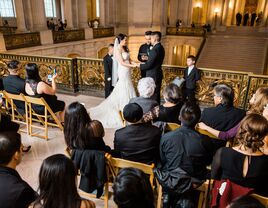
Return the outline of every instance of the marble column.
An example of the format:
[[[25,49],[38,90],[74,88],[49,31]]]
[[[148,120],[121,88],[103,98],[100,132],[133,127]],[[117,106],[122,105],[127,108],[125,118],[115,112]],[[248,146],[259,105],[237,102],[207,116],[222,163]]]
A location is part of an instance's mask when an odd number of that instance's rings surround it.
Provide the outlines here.
[[[229,10],[229,6],[230,0],[226,0],[225,3],[224,11],[222,25],[227,26],[227,21]]]
[[[27,31],[25,22],[24,11],[22,0],[15,0],[16,17],[17,28],[17,32],[25,32]]]
[[[64,19],[68,20],[67,21],[67,28],[69,29],[73,29],[73,23],[72,8],[72,0],[65,0],[64,3]]]
[[[33,22],[33,28],[36,32],[37,31],[47,30],[46,20],[45,9],[44,1],[40,0],[31,0],[31,6]]]
[[[263,26],[267,27],[268,23],[268,0],[266,0],[263,9],[264,7],[263,12],[263,17],[262,21],[261,26]]]
[[[105,24],[105,1],[103,0],[99,0],[99,5],[100,17],[99,18],[100,22],[99,20],[100,26],[105,26],[106,22]]]
[[[87,16],[88,18],[87,11],[87,4],[86,0],[78,0],[78,24],[79,28],[87,28],[88,26],[88,20]]]

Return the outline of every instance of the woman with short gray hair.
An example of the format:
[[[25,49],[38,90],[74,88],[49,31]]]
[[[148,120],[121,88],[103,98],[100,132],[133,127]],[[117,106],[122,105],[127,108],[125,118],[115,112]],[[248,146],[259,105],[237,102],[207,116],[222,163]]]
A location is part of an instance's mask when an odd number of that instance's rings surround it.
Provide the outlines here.
[[[154,93],[156,86],[154,81],[151,77],[147,77],[139,80],[137,88],[138,88],[139,97],[132,98],[129,103],[136,103],[142,107],[143,111],[143,113],[147,113],[148,112],[153,108],[158,105],[157,101],[156,101],[150,98]]]

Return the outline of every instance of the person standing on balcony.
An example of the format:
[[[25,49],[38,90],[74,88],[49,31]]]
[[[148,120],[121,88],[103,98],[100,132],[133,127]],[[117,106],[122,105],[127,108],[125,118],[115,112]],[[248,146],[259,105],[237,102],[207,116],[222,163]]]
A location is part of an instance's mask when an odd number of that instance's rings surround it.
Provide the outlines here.
[[[139,49],[138,56],[138,60],[141,62],[145,63],[148,59],[149,53],[152,47],[151,42],[151,35],[152,31],[146,31],[145,33],[145,37],[146,43],[142,44]],[[142,70],[141,71],[141,78],[144,78],[146,76],[146,72]]]
[[[244,13],[243,22],[243,26],[247,26],[248,24],[249,17],[249,13],[247,10],[245,14]]]
[[[196,57],[192,55],[191,55],[187,57],[187,66],[188,66],[184,71],[184,77],[183,77],[185,81],[183,88],[183,100],[185,101],[186,99],[191,102],[195,102],[196,101],[195,96],[196,86],[196,82],[201,78],[199,69],[197,69],[195,65]]]
[[[108,47],[108,51],[107,55],[103,58],[104,69],[105,73],[105,98],[107,98],[111,93],[114,87],[112,85],[112,74],[113,58],[112,60],[113,54],[114,44],[110,44]]]

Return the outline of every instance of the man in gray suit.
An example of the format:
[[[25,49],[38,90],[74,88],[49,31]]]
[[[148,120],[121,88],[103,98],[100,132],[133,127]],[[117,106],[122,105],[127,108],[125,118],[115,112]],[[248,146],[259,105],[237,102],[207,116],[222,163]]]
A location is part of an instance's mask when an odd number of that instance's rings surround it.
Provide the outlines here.
[[[136,103],[143,109],[143,113],[147,113],[148,112],[153,108],[158,105],[158,102],[155,100],[150,98],[154,95],[154,93],[156,86],[154,81],[153,78],[149,77],[147,77],[139,80],[137,88],[139,93],[139,97],[132,98],[129,103]]]

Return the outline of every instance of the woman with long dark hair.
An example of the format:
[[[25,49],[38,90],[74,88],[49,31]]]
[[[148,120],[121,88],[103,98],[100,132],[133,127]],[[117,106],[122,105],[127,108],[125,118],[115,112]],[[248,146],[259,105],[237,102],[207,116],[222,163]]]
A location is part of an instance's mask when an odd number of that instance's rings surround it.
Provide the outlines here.
[[[113,187],[114,193],[114,201],[118,207],[119,208],[154,208],[154,197],[152,188],[149,180],[145,173],[138,169],[134,168],[123,168],[125,169],[121,169],[115,179]]]
[[[33,208],[95,208],[95,204],[91,201],[82,199],[79,195],[77,190],[76,181],[77,171],[73,163],[70,159],[65,156],[61,154],[57,154],[49,157],[44,160],[41,167],[39,174],[39,196],[33,204]]]
[[[55,80],[57,77],[57,73],[53,75],[51,83],[51,86],[45,82],[41,80],[39,73],[39,70],[37,64],[33,63],[29,63],[25,66],[26,70],[26,78],[25,91],[29,96],[34,97],[40,98],[43,97],[54,113],[58,113],[59,118],[63,123],[64,119],[64,114],[65,104],[63,101],[57,100],[56,93],[57,89]],[[38,105],[33,105],[33,109],[34,109],[36,113],[43,114],[44,114],[44,106]]]
[[[128,104],[130,99],[137,96],[136,95],[131,78],[131,67],[135,67],[138,65],[131,61],[127,44],[127,36],[124,34],[119,34],[115,40],[113,57],[113,61],[112,84],[114,88],[111,94],[100,104],[96,107],[89,109],[90,113],[90,116],[94,119],[98,120],[102,123],[104,127],[109,128],[118,128],[123,126],[120,116],[119,111],[122,111],[125,105]]]
[[[64,138],[68,148],[73,149],[89,149],[96,150],[109,151],[110,147],[105,145],[103,140],[104,134],[104,129],[102,125],[99,121],[95,120],[91,120],[91,119],[85,108],[81,103],[77,102],[72,102],[67,108],[65,114]]]

